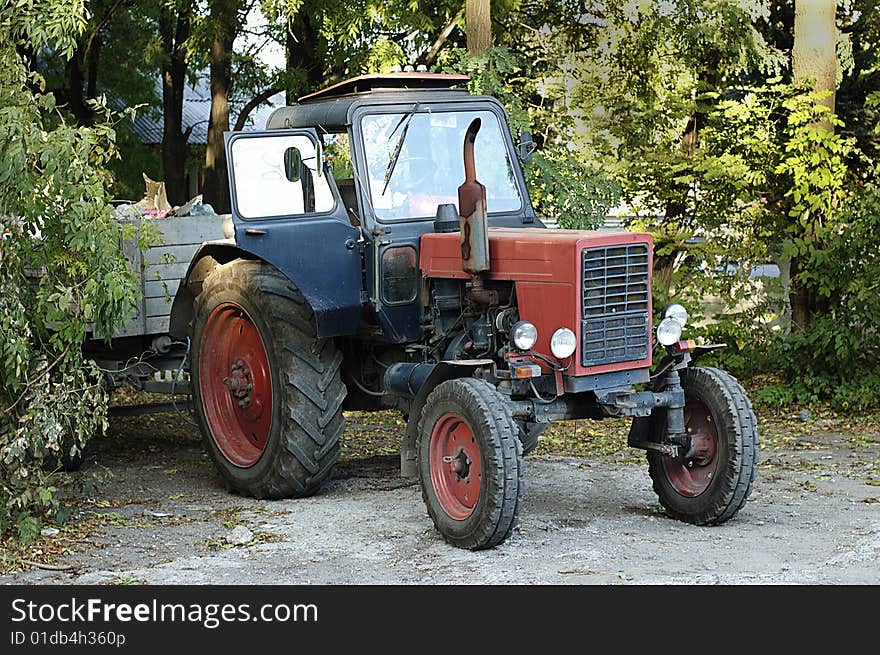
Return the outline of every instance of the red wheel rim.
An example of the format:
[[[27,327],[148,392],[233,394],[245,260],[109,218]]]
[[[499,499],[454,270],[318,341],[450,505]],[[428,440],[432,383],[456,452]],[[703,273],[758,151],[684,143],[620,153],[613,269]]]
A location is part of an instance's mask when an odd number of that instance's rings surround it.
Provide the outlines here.
[[[445,413],[436,423],[431,435],[429,449],[429,462],[432,484],[441,507],[454,520],[465,520],[473,513],[480,496],[482,473],[481,459],[477,442],[472,430],[465,420],[455,413]]]
[[[702,402],[695,400],[687,400],[685,408],[685,424],[687,436],[691,438],[692,447],[687,455],[678,457],[664,456],[662,461],[667,478],[676,491],[685,497],[696,497],[703,493],[709,486],[716,474],[718,461],[718,439],[715,423],[710,412]]]
[[[235,466],[246,468],[254,465],[265,451],[270,432],[272,415],[272,386],[269,363],[264,344],[256,325],[242,308],[234,303],[224,303],[215,308],[207,319],[199,350],[199,389],[205,416],[212,438],[223,455]]]

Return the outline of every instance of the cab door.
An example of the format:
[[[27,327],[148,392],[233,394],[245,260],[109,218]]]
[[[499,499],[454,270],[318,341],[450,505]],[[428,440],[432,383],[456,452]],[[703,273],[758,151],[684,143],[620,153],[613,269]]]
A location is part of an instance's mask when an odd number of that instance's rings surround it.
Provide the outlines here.
[[[226,133],[226,148],[229,171],[233,223],[238,247],[273,265],[291,280],[309,301],[315,313],[319,337],[351,335],[356,332],[361,315],[362,261],[358,246],[360,231],[351,224],[332,177],[325,169],[321,144],[313,129]]]

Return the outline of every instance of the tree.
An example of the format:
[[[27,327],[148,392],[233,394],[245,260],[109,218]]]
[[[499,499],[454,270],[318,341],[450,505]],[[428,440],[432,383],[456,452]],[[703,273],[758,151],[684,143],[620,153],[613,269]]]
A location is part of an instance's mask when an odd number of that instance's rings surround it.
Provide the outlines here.
[[[233,85],[232,68],[233,45],[244,20],[245,4],[239,0],[211,0],[210,5],[210,16],[207,21],[207,36],[210,43],[210,82],[211,104],[205,155],[205,177],[202,191],[206,202],[211,204],[218,213],[228,213],[231,209],[230,204],[228,174],[225,150],[224,133],[229,130],[229,100]]]
[[[269,0],[261,5],[268,22],[279,27],[278,42],[285,44],[287,56],[286,70],[279,78],[280,86],[286,90],[288,103],[293,102],[298,96],[344,78],[367,72],[388,72],[393,66],[434,62],[441,47],[452,39],[463,8],[461,0],[443,0],[431,3],[413,2],[406,0],[364,0],[357,2],[346,0]]]
[[[833,132],[833,125],[827,117],[834,113],[835,105],[835,94],[837,82],[837,57],[836,0],[795,0],[794,39],[791,58],[793,76],[796,83],[806,83],[818,93],[819,100],[828,110],[820,124],[821,129]],[[801,256],[793,256],[790,263],[790,286],[791,322],[795,329],[804,330],[808,328],[814,314],[823,308],[823,301],[802,280],[803,260]]]
[[[837,0],[795,0],[793,46],[791,54],[792,73],[795,83],[810,82],[814,90],[823,94],[822,102],[832,114],[835,110],[835,95],[837,83],[837,38],[836,15]]]
[[[466,15],[467,49],[470,54],[476,56],[483,55],[492,45],[491,6],[490,0],[466,0]]]
[[[163,0],[158,17],[159,33],[163,57],[161,65],[163,120],[162,163],[168,200],[173,205],[184,204],[187,194],[185,171],[188,151],[187,144],[192,128],[183,129],[183,104],[188,64],[187,41],[192,33],[194,0]]]
[[[106,428],[106,393],[98,366],[84,358],[81,345],[90,327],[109,338],[134,308],[135,280],[118,248],[124,230],[113,218],[109,203],[107,163],[117,155],[109,112],[96,103],[90,104],[91,125],[79,127],[58,109],[54,95],[44,91],[45,80],[29,67],[33,60],[21,56],[22,51],[56,51],[67,61],[75,52],[88,20],[79,0],[13,0],[0,7],[0,151],[0,290],[0,310],[4,316],[0,331],[0,534],[16,533],[26,540],[39,534],[40,520],[64,520],[50,475],[40,467],[44,457],[64,451],[75,453],[88,438]]]

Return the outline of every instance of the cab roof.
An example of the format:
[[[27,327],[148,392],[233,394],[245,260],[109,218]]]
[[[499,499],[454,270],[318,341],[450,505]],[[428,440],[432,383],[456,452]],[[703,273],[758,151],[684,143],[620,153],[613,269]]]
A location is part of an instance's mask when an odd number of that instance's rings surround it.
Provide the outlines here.
[[[342,96],[354,93],[363,93],[377,91],[441,89],[448,89],[468,81],[471,76],[456,74],[447,74],[412,72],[402,72],[386,74],[367,74],[348,79],[299,98],[297,103],[302,103],[322,99]]]
[[[481,100],[481,96],[471,96],[466,88],[455,88],[471,79],[467,75],[405,72],[380,75],[376,74],[358,76],[338,83],[316,92],[303,96],[293,105],[276,109],[267,120],[266,129],[276,129],[314,127],[330,131],[338,131],[350,124],[352,110],[362,104],[393,104],[419,102]]]

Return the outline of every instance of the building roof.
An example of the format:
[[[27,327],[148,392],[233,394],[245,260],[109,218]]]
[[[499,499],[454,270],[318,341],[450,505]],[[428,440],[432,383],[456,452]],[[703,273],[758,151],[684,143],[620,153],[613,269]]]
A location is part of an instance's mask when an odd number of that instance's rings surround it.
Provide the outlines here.
[[[203,76],[193,84],[187,84],[184,90],[183,111],[183,130],[193,127],[187,142],[192,145],[205,145],[207,141],[207,133],[211,104],[209,80]],[[164,126],[164,117],[161,109],[151,108],[137,113],[134,123],[134,130],[142,143],[150,145],[161,145]],[[270,114],[279,106],[284,106],[284,94],[280,92],[251,112],[244,127],[245,131],[263,129]],[[230,114],[230,125],[234,125],[238,114]],[[157,81],[157,93],[161,98],[161,81]]]

